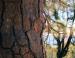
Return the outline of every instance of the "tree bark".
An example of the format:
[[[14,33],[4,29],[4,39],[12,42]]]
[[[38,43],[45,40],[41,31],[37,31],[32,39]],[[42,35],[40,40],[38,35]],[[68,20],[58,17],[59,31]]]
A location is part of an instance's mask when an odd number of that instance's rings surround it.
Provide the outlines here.
[[[42,13],[43,13],[43,0],[0,0],[0,58],[44,58],[43,52],[43,48],[42,44],[43,45],[42,43],[41,34],[43,26],[44,20]],[[41,7],[40,5],[41,3]]]

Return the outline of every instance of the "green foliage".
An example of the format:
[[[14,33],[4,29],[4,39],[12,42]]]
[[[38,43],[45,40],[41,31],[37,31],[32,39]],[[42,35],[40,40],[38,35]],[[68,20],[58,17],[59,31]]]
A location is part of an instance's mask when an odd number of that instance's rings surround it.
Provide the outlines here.
[[[74,17],[73,17],[75,20],[75,3],[73,4],[74,12]]]
[[[75,7],[74,9],[74,20],[75,18]]]
[[[54,13],[55,19],[58,20],[59,18],[57,10],[55,8]]]

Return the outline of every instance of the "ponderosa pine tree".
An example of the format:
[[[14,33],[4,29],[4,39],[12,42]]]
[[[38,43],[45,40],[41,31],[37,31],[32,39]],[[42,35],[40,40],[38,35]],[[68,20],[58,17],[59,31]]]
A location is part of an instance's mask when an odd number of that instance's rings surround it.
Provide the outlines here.
[[[42,14],[43,12],[43,5],[44,1],[42,0],[0,0],[0,58],[44,58],[43,51],[43,49],[41,35],[43,27],[44,19]]]

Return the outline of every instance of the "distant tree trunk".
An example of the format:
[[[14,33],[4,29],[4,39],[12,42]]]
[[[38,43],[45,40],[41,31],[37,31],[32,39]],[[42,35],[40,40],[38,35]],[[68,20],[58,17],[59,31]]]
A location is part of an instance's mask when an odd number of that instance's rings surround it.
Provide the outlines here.
[[[43,53],[43,49],[41,35],[43,27],[44,19],[42,14],[43,12],[43,2],[45,1],[41,0],[0,0],[0,58],[44,58]]]
[[[56,49],[58,49],[57,54],[57,58],[62,58],[67,54],[69,47],[72,37],[72,33],[69,37],[67,42],[65,46],[64,45],[64,40],[63,38],[61,42],[58,38],[57,41],[58,48]]]

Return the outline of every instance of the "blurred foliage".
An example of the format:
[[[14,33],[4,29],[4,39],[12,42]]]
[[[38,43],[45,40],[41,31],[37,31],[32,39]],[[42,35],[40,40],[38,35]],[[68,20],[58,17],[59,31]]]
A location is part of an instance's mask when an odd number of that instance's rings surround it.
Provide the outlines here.
[[[57,48],[53,48],[49,45],[48,44],[45,48],[46,53],[46,57],[49,58],[53,57],[51,58],[57,58]],[[66,56],[62,58],[75,58],[75,46],[74,46],[70,44],[68,52]]]
[[[67,26],[67,24],[69,20],[72,20],[72,25],[71,26],[71,28],[74,22],[75,19],[75,3],[74,0],[60,0],[58,1],[58,0],[46,0],[46,3],[45,3],[45,10],[44,11],[45,11],[45,15],[46,15],[46,21],[47,21],[49,28],[49,31],[51,31],[51,33],[53,33],[54,36],[57,38],[61,35],[59,33],[60,33],[60,31],[64,33],[64,37],[66,34],[70,32],[67,32],[68,30],[66,31],[66,30],[68,26]],[[64,58],[75,58],[75,52],[74,51],[75,46],[72,45],[71,43],[69,47],[69,50],[67,54]],[[48,48],[49,46],[44,47],[46,48],[47,54],[48,57],[47,58],[50,58],[51,57],[50,54],[52,51],[51,50],[53,49],[51,47],[50,48]],[[64,12],[67,13],[66,15],[68,17],[64,18],[66,16],[63,14]],[[56,51],[53,52],[56,53],[57,52],[57,48]],[[61,13],[59,13],[59,10],[61,11]],[[73,15],[70,14],[73,12]],[[64,18],[64,19],[61,19],[61,18]],[[56,56],[56,54],[53,55]],[[61,16],[61,14],[63,15]],[[72,29],[71,30],[72,31]],[[53,1],[53,2],[52,2]],[[72,2],[73,1],[73,2]],[[72,2],[72,3],[71,2]],[[63,16],[64,15],[64,16]],[[70,17],[69,16],[70,16]],[[71,24],[71,23],[70,23]],[[53,58],[53,57],[52,57]]]
[[[57,10],[55,8],[54,13],[55,19],[58,20],[59,18]]]

